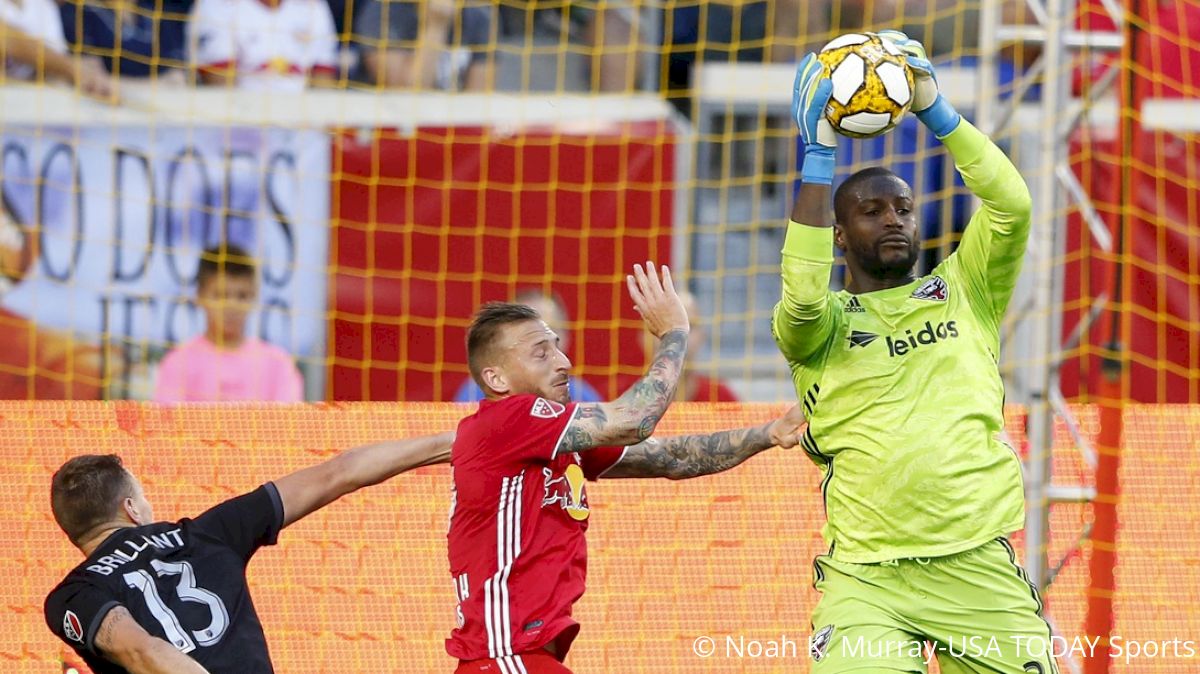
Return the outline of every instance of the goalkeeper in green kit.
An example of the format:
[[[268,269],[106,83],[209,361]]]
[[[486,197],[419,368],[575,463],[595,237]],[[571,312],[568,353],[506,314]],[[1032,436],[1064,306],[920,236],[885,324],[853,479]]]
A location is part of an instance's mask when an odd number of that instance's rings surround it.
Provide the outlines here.
[[[870,168],[850,176],[831,198],[835,136],[823,113],[833,86],[813,54],[799,64],[792,108],[806,147],[800,188],[783,247],[781,300],[774,310],[773,329],[810,423],[801,445],[821,470],[829,552],[815,559],[815,586],[822,596],[813,614],[813,674],[853,672],[925,672],[930,643],[943,672],[1057,673],[1040,597],[1019,565],[1006,536],[1024,525],[1022,469],[1015,452],[1001,440],[1003,388],[998,370],[999,328],[1020,270],[1030,226],[1031,196],[1020,175],[1004,154],[941,96],[922,45],[899,32],[880,33],[906,52],[916,80],[912,110],[947,148],[969,189],[982,201],[956,251],[925,277],[915,276],[920,234],[912,190],[902,179],[884,168]],[[852,279],[841,293],[828,290],[835,245],[842,250]]]

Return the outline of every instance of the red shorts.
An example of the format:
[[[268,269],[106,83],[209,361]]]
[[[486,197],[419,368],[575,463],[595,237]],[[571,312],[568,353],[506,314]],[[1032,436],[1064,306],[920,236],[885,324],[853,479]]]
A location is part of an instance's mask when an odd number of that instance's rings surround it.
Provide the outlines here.
[[[540,650],[494,659],[482,659],[470,661],[461,661],[454,674],[571,674],[570,670],[547,651]]]

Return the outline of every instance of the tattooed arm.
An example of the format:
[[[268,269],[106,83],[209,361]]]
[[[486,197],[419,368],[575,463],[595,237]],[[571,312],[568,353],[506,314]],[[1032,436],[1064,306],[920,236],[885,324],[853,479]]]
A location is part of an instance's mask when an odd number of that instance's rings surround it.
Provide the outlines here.
[[[635,308],[643,318],[646,329],[661,340],[647,373],[616,400],[608,403],[579,405],[557,448],[557,452],[578,452],[596,447],[630,445],[649,438],[674,397],[683,366],[689,328],[686,311],[674,288],[669,269],[663,266],[661,281],[653,264],[647,263],[645,272],[640,265],[635,265],[633,275],[627,276],[627,286]]]
[[[208,674],[208,670],[164,640],[151,635],[137,623],[127,609],[118,605],[107,613],[96,633],[95,646],[100,653],[132,674]]]
[[[609,403],[579,405],[575,417],[568,427],[558,448],[559,452],[581,451],[596,447],[629,445],[649,438],[674,397],[686,350],[687,332],[682,330],[674,330],[663,336],[649,372],[617,399]]]
[[[717,432],[712,434],[653,438],[627,448],[620,461],[603,474],[603,478],[629,478],[664,477],[675,480],[709,475],[733,468],[758,453],[774,446],[789,448],[798,444],[803,418],[799,406],[793,406],[784,417],[762,426]]]

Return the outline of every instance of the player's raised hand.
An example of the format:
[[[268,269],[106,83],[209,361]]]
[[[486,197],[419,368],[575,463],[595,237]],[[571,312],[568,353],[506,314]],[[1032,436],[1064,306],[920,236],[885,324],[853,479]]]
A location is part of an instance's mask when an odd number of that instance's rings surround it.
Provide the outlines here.
[[[832,126],[825,116],[825,109],[832,94],[832,84],[824,66],[814,53],[809,53],[798,65],[793,87],[792,114],[800,130],[801,137],[805,145],[805,155],[802,170],[802,181],[809,183],[831,184],[834,171],[836,136]]]
[[[772,443],[780,448],[789,449],[799,444],[801,436],[807,424],[799,403],[791,408],[781,417],[771,424],[769,433]]]
[[[955,129],[962,117],[940,93],[934,69],[921,42],[908,37],[905,33],[895,30],[883,30],[878,33],[879,37],[890,42],[906,54],[908,66],[913,73],[915,84],[911,109],[917,116],[939,139]]]
[[[676,292],[668,266],[661,266],[662,276],[660,277],[653,262],[647,262],[644,270],[641,264],[635,264],[633,274],[627,276],[627,286],[635,308],[641,316],[646,328],[654,337],[659,338],[674,330],[690,331],[690,327],[685,307]]]

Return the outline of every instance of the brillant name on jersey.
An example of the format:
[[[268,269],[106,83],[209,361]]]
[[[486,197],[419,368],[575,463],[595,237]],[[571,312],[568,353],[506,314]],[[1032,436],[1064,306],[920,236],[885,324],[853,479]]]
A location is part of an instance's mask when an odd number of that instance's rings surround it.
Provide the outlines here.
[[[176,528],[162,533],[141,536],[143,543],[133,540],[127,540],[110,554],[97,558],[96,563],[86,566],[87,570],[101,575],[108,576],[122,566],[137,559],[142,551],[151,548],[157,551],[177,549],[183,547],[184,543],[181,533],[181,528]]]

